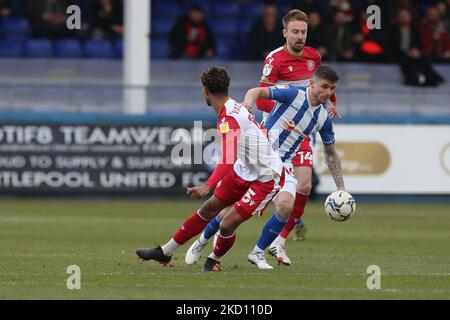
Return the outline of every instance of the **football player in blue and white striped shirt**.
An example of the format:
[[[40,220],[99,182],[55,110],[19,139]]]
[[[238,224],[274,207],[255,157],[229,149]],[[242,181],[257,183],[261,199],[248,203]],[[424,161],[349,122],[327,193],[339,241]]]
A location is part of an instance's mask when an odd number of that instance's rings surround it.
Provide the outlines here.
[[[278,102],[270,114],[265,124],[273,148],[277,150],[284,164],[286,175],[284,186],[273,200],[277,205],[278,209],[267,222],[255,247],[248,257],[249,261],[261,269],[271,269],[264,256],[264,251],[275,239],[286,223],[292,211],[296,194],[297,181],[293,171],[292,160],[300,144],[306,137],[315,132],[320,133],[324,146],[326,162],[339,191],[345,190],[340,161],[335,148],[335,139],[331,120],[324,106],[334,92],[339,78],[335,70],[325,65],[321,65],[315,72],[308,87],[282,86],[253,88],[247,92],[243,104],[249,107],[254,105],[256,99],[271,99]],[[277,251],[277,259],[279,263],[289,265],[290,261],[285,252],[283,246],[278,246]]]

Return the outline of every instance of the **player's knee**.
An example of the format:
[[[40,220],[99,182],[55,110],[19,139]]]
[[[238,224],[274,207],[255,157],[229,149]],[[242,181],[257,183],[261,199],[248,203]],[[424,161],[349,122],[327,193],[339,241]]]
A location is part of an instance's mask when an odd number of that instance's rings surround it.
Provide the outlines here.
[[[284,218],[288,218],[291,213],[293,209],[294,203],[295,202],[290,199],[282,199],[276,202],[276,208],[278,215],[279,215]]]
[[[220,223],[220,234],[225,237],[230,236],[233,234],[236,228],[236,227],[232,221],[233,220],[227,219],[223,219]]]
[[[312,184],[309,180],[309,182],[303,182],[298,184],[297,187],[297,192],[302,194],[309,195],[312,189]]]
[[[205,219],[209,220],[213,217],[219,212],[220,208],[217,208],[217,206],[213,204],[211,200],[208,200],[202,205],[198,211],[201,216]]]

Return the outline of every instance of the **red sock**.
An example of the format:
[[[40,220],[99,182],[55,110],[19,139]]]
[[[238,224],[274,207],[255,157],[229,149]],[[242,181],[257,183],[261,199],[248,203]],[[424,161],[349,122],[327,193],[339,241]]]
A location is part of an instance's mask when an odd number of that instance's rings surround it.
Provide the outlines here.
[[[173,238],[178,244],[182,245],[195,236],[202,232],[203,230],[209,222],[203,218],[199,215],[198,211],[197,211],[184,221],[184,222],[180,228],[175,234]]]
[[[294,204],[294,207],[292,212],[287,223],[285,225],[283,229],[279,235],[285,239],[286,239],[291,231],[292,231],[295,225],[302,216],[304,212],[304,210],[309,198],[309,195],[307,195],[301,194],[297,192]]]
[[[236,233],[228,237],[222,237],[219,232],[219,235],[216,244],[213,251],[214,253],[217,257],[221,257],[226,254],[233,245],[235,241],[236,237]]]

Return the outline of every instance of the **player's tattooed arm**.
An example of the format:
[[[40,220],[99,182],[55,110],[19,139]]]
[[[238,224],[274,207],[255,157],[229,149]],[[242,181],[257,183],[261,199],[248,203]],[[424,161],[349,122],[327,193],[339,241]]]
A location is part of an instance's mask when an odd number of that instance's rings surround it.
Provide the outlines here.
[[[338,190],[343,191],[345,190],[344,180],[342,174],[341,164],[340,159],[336,151],[335,145],[334,143],[329,145],[324,145],[325,161],[333,178]]]

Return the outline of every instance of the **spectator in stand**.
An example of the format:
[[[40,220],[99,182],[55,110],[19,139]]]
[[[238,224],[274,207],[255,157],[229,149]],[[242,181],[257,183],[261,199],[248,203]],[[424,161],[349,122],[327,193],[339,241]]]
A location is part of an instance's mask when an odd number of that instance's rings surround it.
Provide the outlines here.
[[[292,8],[295,9],[299,9],[304,12],[308,14],[308,15],[312,12],[320,12],[320,9],[318,5],[315,0],[295,0],[293,1],[292,2]]]
[[[192,5],[188,10],[187,16],[179,17],[169,35],[169,40],[171,47],[171,58],[177,59],[181,58],[198,59],[208,59],[213,58],[216,46],[212,33],[204,17],[204,12],[201,6],[197,5]]]
[[[328,27],[326,39],[328,43],[327,44],[328,58],[333,61],[348,61],[353,60],[354,54],[352,43],[352,30],[350,25],[346,21],[346,17],[344,13],[340,11],[336,11],[333,15],[333,23]]]
[[[355,52],[355,59],[359,61],[366,62],[386,62],[387,56],[385,49],[385,36],[383,32],[383,28],[379,29],[369,29],[367,22],[367,19],[371,16],[365,11],[359,13],[358,18],[354,20],[353,27],[353,41]]]
[[[440,1],[436,3],[436,7],[439,13],[440,17],[440,18],[443,22],[446,28],[447,32],[449,32],[450,34],[450,0],[448,0],[447,3],[444,1]]]
[[[68,36],[68,31],[66,24],[67,17],[66,12],[67,7],[73,3],[67,0],[34,0],[32,1],[28,1],[27,6],[27,14],[32,30],[32,36],[38,38],[42,37],[51,38],[62,38]]]
[[[247,60],[262,60],[273,50],[283,45],[285,40],[282,34],[282,25],[278,18],[278,12],[277,7],[273,4],[267,4],[264,9],[262,17],[255,21],[250,30],[247,36],[246,47],[247,45],[246,56]]]
[[[435,6],[428,6],[425,17],[419,25],[419,30],[421,37],[421,43],[422,53],[426,58],[436,62],[450,61],[450,37],[444,25],[443,21],[441,21],[438,10]]]
[[[90,19],[91,37],[94,39],[113,39],[122,37],[123,31],[123,0],[92,0],[90,4]]]
[[[11,8],[11,0],[0,0],[0,21],[4,18],[8,17],[10,16],[12,11]]]
[[[313,11],[308,14],[309,21],[308,30],[308,35],[307,42],[308,46],[315,48],[321,55],[323,60],[327,60],[327,50],[325,40],[327,36],[327,31],[325,27],[322,23],[320,13]]]
[[[414,21],[419,20],[420,16],[418,9],[412,0],[395,0],[393,1],[388,1],[388,12],[389,20],[391,24],[395,24],[398,12],[401,10],[407,10],[411,14]]]
[[[388,40],[388,48],[391,48],[391,60],[399,63],[402,72],[405,85],[418,86],[435,86],[444,81],[442,77],[433,70],[430,63],[424,59],[420,51],[420,36],[413,22],[411,13],[407,10],[403,9],[398,12],[396,25],[390,30]]]
[[[348,0],[333,0],[329,3],[333,13],[337,11],[343,12],[344,16],[344,21],[350,23],[354,20],[354,12],[352,6]]]

